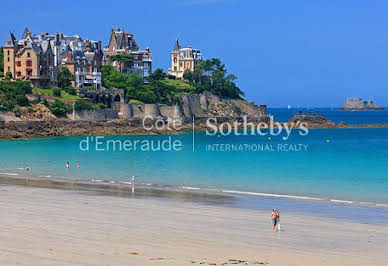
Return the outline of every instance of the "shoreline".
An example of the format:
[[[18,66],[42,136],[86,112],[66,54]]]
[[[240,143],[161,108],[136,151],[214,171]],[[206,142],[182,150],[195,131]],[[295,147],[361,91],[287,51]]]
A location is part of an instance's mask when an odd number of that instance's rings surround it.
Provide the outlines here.
[[[19,140],[27,140],[39,137],[69,137],[92,136],[104,136],[159,135],[171,135],[184,134],[192,131],[192,123],[188,122],[183,123],[180,130],[171,128],[160,130],[154,128],[151,130],[144,129],[140,120],[112,120],[106,121],[66,120],[57,120],[46,121],[44,120],[30,121],[10,121],[0,124],[0,141]],[[311,124],[305,128],[311,129],[342,129],[365,128],[388,128],[388,124],[384,123],[362,124],[353,125],[340,123],[334,123],[327,119],[320,124],[317,120],[323,117],[313,116],[305,116],[303,117],[294,117],[295,121],[302,119],[301,123],[306,121]],[[206,130],[206,124],[203,118],[197,118],[195,125],[195,132],[201,132]],[[238,118],[218,117],[218,123],[237,121]],[[255,118],[251,121],[262,121]],[[290,119],[289,121],[281,124],[291,123]]]
[[[111,197],[111,195],[32,187],[5,185],[0,187],[0,211],[5,214],[0,221],[0,237],[4,243],[0,249],[0,264],[34,264],[89,265],[104,264],[145,266],[150,265],[182,266],[187,265],[306,265],[383,265],[387,247],[388,227],[384,226],[356,223],[306,214],[296,214],[281,210],[282,231],[274,233],[271,228],[268,210],[264,211],[230,208],[220,205],[194,203],[189,201],[178,204],[174,201],[151,198]]]
[[[388,226],[388,204],[368,202],[361,202],[328,198],[320,198],[304,196],[240,191],[225,189],[209,189],[196,187],[180,186],[164,186],[152,184],[137,184],[133,187],[129,182],[94,180],[75,180],[73,181],[55,178],[44,178],[20,176],[10,173],[0,173],[0,185],[6,185],[53,189],[68,190],[79,192],[88,192],[117,197],[129,197],[179,201],[226,207],[256,211],[262,211],[267,209],[271,209],[275,206],[283,206],[290,209],[293,213],[298,213],[306,211],[324,217],[338,218],[346,221],[350,221],[358,223],[369,223],[370,221],[364,217],[367,215],[372,215],[376,218],[370,222],[373,224]],[[360,212],[356,216],[353,211]],[[341,218],[341,213],[347,214]]]

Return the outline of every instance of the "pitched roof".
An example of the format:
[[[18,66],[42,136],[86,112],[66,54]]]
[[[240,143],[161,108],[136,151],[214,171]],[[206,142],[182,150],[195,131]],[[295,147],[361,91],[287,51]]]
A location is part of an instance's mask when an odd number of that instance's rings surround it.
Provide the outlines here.
[[[17,43],[17,42],[16,38],[12,32],[11,32],[9,37],[5,43],[4,47],[15,47]]]
[[[176,42],[175,42],[173,51],[179,51],[181,47],[180,46],[178,39],[179,38],[176,38]]]
[[[22,35],[22,39],[23,39],[27,38],[28,34],[26,33],[30,32],[28,28],[26,27],[24,30],[23,34]]]

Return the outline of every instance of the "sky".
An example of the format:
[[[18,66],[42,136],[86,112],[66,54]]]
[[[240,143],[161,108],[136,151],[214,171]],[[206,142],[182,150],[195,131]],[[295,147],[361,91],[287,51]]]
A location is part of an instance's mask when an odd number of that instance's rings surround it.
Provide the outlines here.
[[[0,40],[4,43],[12,30],[19,38],[26,26],[34,33],[47,32],[51,33],[62,32],[66,35],[77,34],[85,39],[102,40],[104,47],[108,44],[110,31],[113,26],[122,28],[134,34],[138,44],[143,49],[149,45],[153,54],[153,69],[160,67],[167,71],[170,63],[170,54],[177,36],[183,46],[189,45],[201,50],[204,59],[216,57],[221,59],[229,71],[238,77],[237,84],[245,93],[246,99],[273,107],[297,106],[318,107],[335,107],[343,105],[347,97],[361,97],[374,100],[378,104],[388,107],[388,2],[384,0],[341,0],[335,1],[313,0],[281,0],[275,1],[253,0],[158,0],[137,1],[127,0],[103,1],[76,1],[72,0],[60,1],[33,1],[19,0],[16,6],[13,1],[2,2],[2,12],[0,32]]]

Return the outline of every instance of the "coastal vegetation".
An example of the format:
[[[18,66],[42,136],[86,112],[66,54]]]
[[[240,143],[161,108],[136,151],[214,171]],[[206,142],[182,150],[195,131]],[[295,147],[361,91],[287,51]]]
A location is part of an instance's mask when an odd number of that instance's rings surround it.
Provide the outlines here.
[[[154,103],[169,104],[174,103],[177,99],[177,95],[184,93],[201,93],[205,91],[209,91],[216,95],[223,97],[237,99],[245,94],[240,90],[235,83],[237,77],[232,74],[228,74],[225,65],[218,59],[210,59],[200,63],[193,72],[185,72],[184,76],[184,80],[178,80],[169,76],[161,69],[157,69],[147,78],[145,83],[141,76],[137,74],[126,75],[108,65],[101,68],[103,86],[109,89],[116,88],[123,88],[127,98],[145,103]]]
[[[71,86],[71,81],[73,78],[73,76],[68,68],[64,67],[60,67],[57,72],[57,77],[58,87],[64,89],[70,86]]]
[[[27,106],[29,103],[27,97],[24,95],[31,93],[31,83],[28,81],[22,81],[18,80],[16,81],[0,80],[0,111],[15,111],[19,108],[23,106]]]
[[[68,100],[75,100],[80,99],[80,95],[74,95],[69,93],[65,90],[63,90],[59,88],[48,89],[38,88],[34,88],[33,87],[32,92],[37,95],[50,96],[62,98]],[[74,91],[76,90],[73,87]]]
[[[186,71],[183,76],[184,80],[188,81],[195,89],[197,93],[201,93],[205,91],[209,91],[215,95],[228,98],[239,98],[244,95],[243,91],[235,84],[237,77],[233,74],[228,74],[225,66],[217,57],[212,59],[206,60],[197,65],[194,71]]]

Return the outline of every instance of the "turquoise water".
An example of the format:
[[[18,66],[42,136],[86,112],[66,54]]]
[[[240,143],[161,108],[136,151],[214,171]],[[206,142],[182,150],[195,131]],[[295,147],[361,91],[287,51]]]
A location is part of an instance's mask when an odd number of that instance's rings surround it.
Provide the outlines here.
[[[208,136],[203,133],[195,133],[195,152],[192,148],[192,134],[177,135],[108,137],[104,140],[165,140],[170,137],[183,143],[183,151],[96,151],[92,146],[89,151],[80,151],[78,143],[86,137],[62,137],[17,141],[0,141],[0,173],[26,175],[26,171],[17,169],[19,165],[31,167],[31,175],[43,178],[61,178],[73,180],[83,180],[129,182],[131,175],[136,175],[139,183],[173,187],[185,187],[189,189],[211,189],[238,192],[252,192],[314,197],[319,198],[388,204],[388,128],[372,128],[356,129],[323,129],[311,130],[307,136],[301,136],[294,131],[289,140],[284,141],[279,137],[247,136],[228,136],[224,137]],[[274,151],[209,151],[205,148],[210,144],[272,145]],[[308,146],[307,151],[277,151],[277,144],[303,144]],[[72,168],[66,169],[65,164],[69,161]],[[77,160],[82,165],[79,169],[75,167]]]

